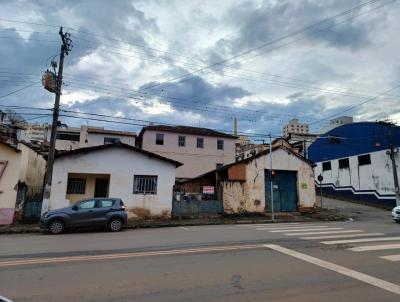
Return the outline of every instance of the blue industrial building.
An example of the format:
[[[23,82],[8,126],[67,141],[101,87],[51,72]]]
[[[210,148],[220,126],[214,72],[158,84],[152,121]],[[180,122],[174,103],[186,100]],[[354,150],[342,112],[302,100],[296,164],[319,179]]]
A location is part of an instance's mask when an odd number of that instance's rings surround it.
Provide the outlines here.
[[[354,200],[391,207],[396,205],[395,190],[392,161],[390,155],[390,144],[394,149],[394,157],[396,164],[397,175],[400,175],[399,164],[400,157],[397,151],[400,144],[400,127],[386,123],[374,122],[359,122],[344,125],[337,127],[318,138],[308,149],[308,158],[316,163],[315,172],[316,180],[319,174],[323,175],[322,187],[323,193],[335,197],[342,197]],[[315,182],[319,187],[319,181]]]

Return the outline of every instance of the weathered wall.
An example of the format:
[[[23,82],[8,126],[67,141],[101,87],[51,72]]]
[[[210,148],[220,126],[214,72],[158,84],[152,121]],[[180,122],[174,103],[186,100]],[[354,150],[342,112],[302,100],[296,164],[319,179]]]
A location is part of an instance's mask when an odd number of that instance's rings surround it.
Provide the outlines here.
[[[235,139],[192,135],[167,132],[146,130],[143,136],[142,147],[144,149],[178,161],[184,164],[184,165],[178,168],[176,174],[176,178],[193,178],[216,168],[216,164],[228,164],[235,161]],[[156,133],[164,133],[164,145],[155,145]],[[186,147],[178,147],[178,135],[186,136]],[[204,137],[204,148],[197,148],[197,137]],[[217,139],[224,139],[224,150],[217,150]]]
[[[228,176],[229,180],[242,180],[242,181],[246,180],[246,165],[243,163],[241,164],[234,165],[228,168]]]
[[[237,182],[233,185],[224,184],[224,206],[235,214],[244,211],[251,212],[265,212],[265,177],[264,173],[265,169],[270,169],[270,155],[268,154],[249,162],[246,167],[246,183]],[[313,170],[311,166],[297,157],[281,149],[272,152],[273,169],[282,170],[297,171],[297,186],[298,206],[299,210],[307,210],[314,207],[316,201]],[[245,193],[240,194],[241,190]],[[241,197],[245,194],[246,198]],[[235,194],[239,194],[236,198]]]
[[[50,208],[55,209],[69,206],[71,202],[66,196],[68,173],[110,174],[109,197],[116,197],[121,198],[129,209],[138,208],[148,209],[152,215],[159,215],[166,212],[170,213],[172,205],[172,190],[175,180],[175,165],[138,153],[123,149],[115,148],[110,148],[83,154],[75,155],[56,159],[54,166],[52,188],[50,199]],[[158,175],[157,194],[133,194],[133,182],[135,173],[137,175]]]
[[[21,160],[21,152],[17,152],[11,148],[0,143],[0,161],[8,161],[7,166],[0,180],[0,225],[5,224],[9,224],[13,222],[13,218],[16,200],[17,192],[17,186]]]
[[[338,159],[330,160],[331,164],[331,170],[322,171],[322,162],[319,162],[315,168],[315,178],[321,173],[324,178],[322,183],[324,187],[332,186],[337,191],[349,190],[355,199],[364,195],[370,195],[367,199],[371,198],[372,199],[381,200],[394,199],[394,185],[392,165],[389,155],[385,154],[387,150],[383,150],[370,153],[371,160],[371,164],[359,166],[358,163],[358,155],[349,157],[349,168],[339,169]],[[400,160],[399,153],[394,156],[396,161],[398,164]],[[400,176],[400,166],[397,164],[397,172]]]
[[[133,146],[135,146],[135,137],[133,136],[125,136],[110,134],[88,133],[82,133],[82,131],[81,130],[80,147],[86,147],[102,145],[104,144],[104,138],[107,137],[114,138],[118,138],[122,144],[123,143]]]
[[[44,178],[46,167],[46,160],[39,154],[28,147],[20,143],[19,147],[22,152],[21,162],[21,166],[19,178],[21,182],[23,182],[28,186],[35,186],[39,187],[43,186]]]

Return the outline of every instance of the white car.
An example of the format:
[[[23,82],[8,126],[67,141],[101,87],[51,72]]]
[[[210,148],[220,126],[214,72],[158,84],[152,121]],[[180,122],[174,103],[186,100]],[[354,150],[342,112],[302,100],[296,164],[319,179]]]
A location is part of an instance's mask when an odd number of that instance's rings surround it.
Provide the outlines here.
[[[392,213],[392,219],[397,222],[400,223],[400,206],[395,206],[397,207],[393,208]]]

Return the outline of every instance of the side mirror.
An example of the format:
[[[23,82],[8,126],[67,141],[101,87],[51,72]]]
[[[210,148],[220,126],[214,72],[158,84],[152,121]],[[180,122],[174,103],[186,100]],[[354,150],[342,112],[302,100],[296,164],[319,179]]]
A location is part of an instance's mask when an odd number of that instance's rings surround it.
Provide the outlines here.
[[[76,205],[75,204],[72,208],[72,210],[77,211],[78,210],[78,206]]]

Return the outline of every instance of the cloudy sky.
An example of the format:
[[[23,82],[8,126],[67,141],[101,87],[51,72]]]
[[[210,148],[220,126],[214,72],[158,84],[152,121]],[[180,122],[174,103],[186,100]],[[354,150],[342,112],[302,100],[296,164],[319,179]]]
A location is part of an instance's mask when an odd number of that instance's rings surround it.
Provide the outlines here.
[[[63,25],[73,41],[73,49],[65,60],[62,106],[63,114],[81,118],[61,116],[61,121],[71,126],[86,124],[103,126],[113,129],[139,130],[144,121],[200,126],[231,131],[234,117],[238,118],[239,132],[281,134],[283,125],[293,117],[309,123],[313,132],[322,131],[330,118],[341,115],[352,115],[357,121],[366,120],[389,119],[400,122],[400,108],[399,104],[400,86],[400,41],[398,37],[400,30],[400,1],[386,0],[332,0],[200,1],[143,0],[127,1],[44,1],[0,0],[0,105],[51,108],[55,97],[40,86],[41,73],[49,67],[52,58],[58,59],[60,48],[59,26]],[[50,121],[45,110],[18,108],[16,111],[32,122]],[[78,114],[79,112],[111,116],[107,117]],[[108,120],[113,122],[97,121],[93,119]]]

